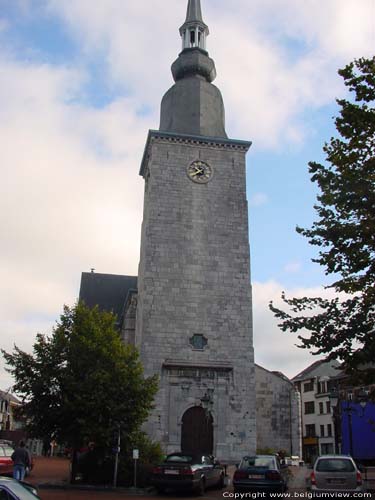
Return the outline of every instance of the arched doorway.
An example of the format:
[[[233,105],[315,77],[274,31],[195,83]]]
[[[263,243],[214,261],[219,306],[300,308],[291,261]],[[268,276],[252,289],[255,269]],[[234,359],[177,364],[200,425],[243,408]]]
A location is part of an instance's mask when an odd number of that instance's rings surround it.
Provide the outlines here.
[[[187,410],[182,417],[181,450],[183,453],[196,454],[213,454],[213,419],[211,414],[206,412],[201,406],[196,406]]]

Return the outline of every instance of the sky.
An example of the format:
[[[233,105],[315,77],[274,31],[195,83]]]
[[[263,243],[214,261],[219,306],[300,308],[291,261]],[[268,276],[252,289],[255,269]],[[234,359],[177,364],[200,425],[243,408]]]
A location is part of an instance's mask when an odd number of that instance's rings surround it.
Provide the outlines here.
[[[170,67],[180,51],[181,43],[178,30],[185,20],[187,0],[4,0],[0,0],[0,314],[1,348],[11,351],[14,344],[30,353],[37,332],[49,335],[65,304],[73,305],[78,297],[81,272],[95,268],[96,272],[137,275],[143,203],[143,180],[138,174],[148,130],[158,128],[161,97],[173,83]],[[254,309],[254,341],[256,362],[268,369],[280,371],[291,377],[317,359],[306,351],[296,348],[297,337],[280,331],[268,305],[270,299],[279,304],[282,290],[292,296],[332,294],[322,287],[330,282],[318,265],[311,262],[316,252],[295,230],[296,225],[309,228],[314,219],[315,186],[309,180],[308,161],[324,161],[322,146],[335,132],[333,118],[337,112],[336,98],[348,95],[337,70],[356,58],[372,56],[375,48],[375,0],[202,0],[203,17],[210,30],[207,48],[216,65],[218,76],[215,83],[223,93],[226,111],[226,130],[230,138],[250,140],[253,144],[247,156],[247,186]],[[0,360],[0,388],[6,391],[13,382]]]

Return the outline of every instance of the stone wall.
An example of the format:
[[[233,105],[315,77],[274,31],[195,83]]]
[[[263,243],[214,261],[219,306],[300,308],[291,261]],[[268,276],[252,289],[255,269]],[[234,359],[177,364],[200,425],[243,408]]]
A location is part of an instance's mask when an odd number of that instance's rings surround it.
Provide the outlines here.
[[[255,452],[255,386],[252,329],[252,301],[251,297],[245,157],[249,144],[241,142],[182,138],[176,135],[168,137],[155,131],[146,150],[143,172],[146,182],[138,288],[138,301],[136,331],[136,344],[139,348],[146,375],[156,374],[160,375],[160,389],[155,402],[155,409],[148,423],[148,431],[154,439],[162,442],[166,451],[175,451],[180,443],[182,415],[188,408],[198,404],[208,390],[212,396],[214,425],[214,453],[221,459],[237,461],[243,454]],[[204,184],[194,183],[187,175],[188,165],[197,160],[207,162],[214,171],[212,179]],[[198,348],[191,339],[199,335],[202,346]]]
[[[280,450],[285,450],[288,455],[294,455],[301,456],[301,437],[300,414],[300,398],[292,383],[281,373],[269,371],[255,364],[256,384],[257,430],[257,449],[264,449],[268,448],[276,452]]]

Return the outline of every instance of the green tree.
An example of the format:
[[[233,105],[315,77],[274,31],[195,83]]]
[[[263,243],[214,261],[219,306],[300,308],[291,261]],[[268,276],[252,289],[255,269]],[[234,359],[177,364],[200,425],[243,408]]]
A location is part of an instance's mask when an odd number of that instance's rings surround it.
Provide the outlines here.
[[[375,57],[368,59],[362,58],[354,61],[338,72],[355,98],[351,101],[344,99],[337,100],[340,110],[335,122],[339,136],[325,145],[326,164],[309,163],[310,178],[320,189],[315,208],[318,218],[309,230],[297,227],[298,232],[309,239],[309,243],[319,248],[318,257],[314,261],[324,267],[326,275],[332,275],[332,282],[328,287],[338,293],[334,298],[287,298],[284,293],[282,297],[289,312],[276,308],[271,302],[270,307],[280,321],[279,325],[283,331],[299,332],[300,347],[310,349],[315,354],[324,354],[330,359],[341,359],[352,376],[362,366],[362,375],[367,374],[367,378],[374,376],[375,370],[368,365],[375,360],[375,111]]]
[[[124,441],[138,431],[149,414],[157,388],[157,377],[144,378],[142,366],[136,349],[132,346],[123,344],[115,327],[115,316],[109,313],[102,312],[97,308],[90,309],[80,302],[72,308],[64,307],[64,311],[50,336],[38,334],[33,347],[33,354],[28,354],[15,346],[12,354],[2,351],[10,372],[16,380],[13,389],[22,399],[23,403],[21,411],[29,433],[33,436],[42,438],[52,436],[59,442],[77,448],[90,441],[94,441],[97,447],[107,448],[113,446],[113,440],[120,427]]]

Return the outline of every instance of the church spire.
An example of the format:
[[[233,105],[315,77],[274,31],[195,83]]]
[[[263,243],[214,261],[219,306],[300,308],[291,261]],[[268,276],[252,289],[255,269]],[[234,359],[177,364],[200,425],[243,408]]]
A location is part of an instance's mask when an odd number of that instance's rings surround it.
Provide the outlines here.
[[[186,22],[193,22],[197,21],[203,23],[201,7],[200,0],[189,0],[188,3],[187,11]]]
[[[206,51],[206,38],[209,33],[208,26],[203,22],[200,0],[188,0],[186,20],[180,29],[182,41],[182,50],[177,59],[172,65],[171,69],[175,83],[164,96],[161,105],[160,130],[164,132],[226,138],[223,100],[219,89],[212,84],[216,76],[215,64]]]
[[[182,42],[182,50],[193,48],[199,48],[206,51],[206,38],[209,33],[208,26],[203,22],[201,6],[200,0],[188,0],[187,13],[185,23],[181,26],[180,31]]]

